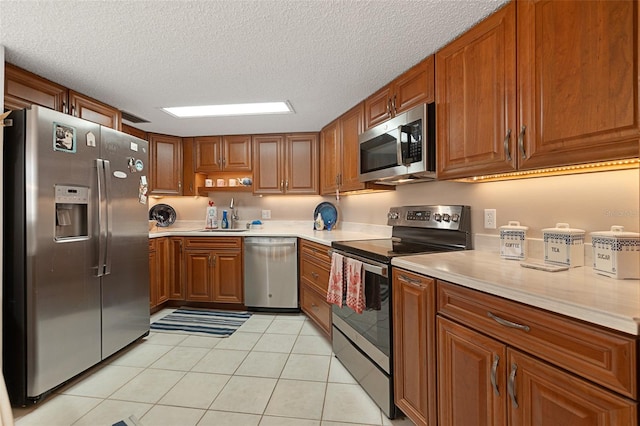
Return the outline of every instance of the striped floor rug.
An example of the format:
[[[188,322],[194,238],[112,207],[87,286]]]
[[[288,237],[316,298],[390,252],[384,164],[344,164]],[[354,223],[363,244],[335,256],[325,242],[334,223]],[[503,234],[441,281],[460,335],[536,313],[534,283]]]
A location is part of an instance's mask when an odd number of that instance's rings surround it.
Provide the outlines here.
[[[187,308],[180,308],[151,324],[150,329],[155,332],[194,334],[211,336],[216,337],[228,337],[240,327],[252,314],[248,312],[211,310]]]

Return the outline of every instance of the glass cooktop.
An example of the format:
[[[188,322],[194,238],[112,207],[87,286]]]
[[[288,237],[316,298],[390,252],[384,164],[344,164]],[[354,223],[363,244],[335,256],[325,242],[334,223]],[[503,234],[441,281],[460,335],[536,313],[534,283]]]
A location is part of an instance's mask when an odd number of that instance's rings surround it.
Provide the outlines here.
[[[403,241],[392,238],[384,239],[362,240],[348,241],[334,241],[331,246],[335,249],[384,263],[388,263],[392,257],[407,255],[447,251],[452,249],[420,243]]]

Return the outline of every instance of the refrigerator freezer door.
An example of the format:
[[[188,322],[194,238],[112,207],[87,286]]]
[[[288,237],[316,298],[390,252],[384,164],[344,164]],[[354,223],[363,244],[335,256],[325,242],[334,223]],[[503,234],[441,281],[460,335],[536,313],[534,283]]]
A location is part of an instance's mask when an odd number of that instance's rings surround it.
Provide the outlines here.
[[[95,244],[95,202],[83,203],[73,188],[79,188],[90,198],[95,196],[97,148],[85,144],[87,135],[99,136],[99,126],[71,116],[35,106],[27,113],[24,186],[26,207],[25,227],[27,244],[25,249],[26,285],[25,291],[26,307],[27,396],[36,397],[94,365],[101,360],[100,347],[100,279],[96,277],[97,254]]]
[[[146,199],[139,196],[141,185],[146,181],[148,157],[148,142],[107,128],[102,128],[100,137],[101,141],[101,158],[105,164],[104,182],[110,199],[105,212],[107,230],[105,274],[102,278],[102,359],[106,358],[145,334],[149,331],[148,222],[148,207]]]

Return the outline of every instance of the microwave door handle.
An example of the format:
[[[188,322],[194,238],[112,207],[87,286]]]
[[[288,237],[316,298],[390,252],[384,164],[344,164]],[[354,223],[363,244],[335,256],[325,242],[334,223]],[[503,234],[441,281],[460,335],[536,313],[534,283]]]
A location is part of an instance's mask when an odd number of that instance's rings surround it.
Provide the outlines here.
[[[397,165],[404,165],[403,157],[402,152],[402,130],[403,126],[401,124],[397,129]]]

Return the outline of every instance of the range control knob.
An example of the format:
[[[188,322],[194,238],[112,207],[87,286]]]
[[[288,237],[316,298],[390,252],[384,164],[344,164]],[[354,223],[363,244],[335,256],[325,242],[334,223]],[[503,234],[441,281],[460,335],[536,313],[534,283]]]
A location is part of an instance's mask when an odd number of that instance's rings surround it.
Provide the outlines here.
[[[400,217],[399,216],[398,212],[392,211],[394,212],[389,212],[387,216],[388,216],[388,219],[395,220],[396,220]]]
[[[438,213],[434,214],[434,220],[438,222],[441,222],[442,220],[442,214]]]
[[[451,216],[448,214],[443,214],[443,220],[446,222],[450,222],[451,220]]]
[[[451,219],[453,223],[454,222],[458,222],[460,218],[460,215],[456,213],[454,214],[453,214]]]

